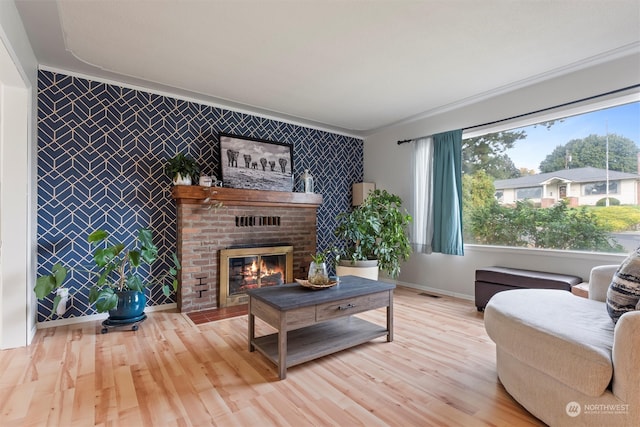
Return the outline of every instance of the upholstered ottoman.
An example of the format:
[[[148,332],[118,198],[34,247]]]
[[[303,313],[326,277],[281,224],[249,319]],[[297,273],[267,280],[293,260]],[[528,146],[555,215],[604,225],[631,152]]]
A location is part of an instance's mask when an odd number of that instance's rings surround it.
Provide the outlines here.
[[[494,266],[478,269],[475,273],[475,304],[479,312],[483,311],[487,303],[492,296],[501,291],[525,288],[550,289],[554,289],[570,291],[572,286],[582,283],[582,279],[576,276],[545,272],[517,269],[504,267]]]

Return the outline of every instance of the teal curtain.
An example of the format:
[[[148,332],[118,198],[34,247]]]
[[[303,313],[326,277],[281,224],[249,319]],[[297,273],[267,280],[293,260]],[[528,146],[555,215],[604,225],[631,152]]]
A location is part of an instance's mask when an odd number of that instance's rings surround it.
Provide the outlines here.
[[[434,192],[433,207],[433,236],[432,247],[434,252],[440,252],[446,254],[463,255],[462,218],[462,182],[461,178],[462,146],[462,130],[456,130],[433,135],[434,150],[433,159],[433,188]]]

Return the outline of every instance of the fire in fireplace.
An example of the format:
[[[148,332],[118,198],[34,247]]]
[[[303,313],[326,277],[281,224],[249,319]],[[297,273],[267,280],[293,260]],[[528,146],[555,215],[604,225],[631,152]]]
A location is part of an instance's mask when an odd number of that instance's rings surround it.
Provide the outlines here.
[[[279,285],[293,281],[293,246],[274,246],[270,247],[235,248],[220,250],[220,295],[219,302],[220,308],[247,303],[248,298],[245,291],[254,288]]]

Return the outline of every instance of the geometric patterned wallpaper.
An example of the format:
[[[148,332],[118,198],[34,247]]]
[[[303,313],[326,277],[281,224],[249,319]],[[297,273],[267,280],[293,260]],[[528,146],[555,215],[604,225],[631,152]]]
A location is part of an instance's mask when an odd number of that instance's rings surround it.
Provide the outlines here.
[[[350,208],[352,183],[363,179],[363,140],[142,91],[42,70],[38,75],[38,96],[37,241],[38,275],[47,273],[56,261],[68,266],[91,265],[91,258],[86,236],[96,228],[105,228],[118,240],[130,241],[137,228],[148,227],[154,231],[154,240],[165,263],[156,267],[163,270],[176,248],[176,207],[170,195],[171,183],[163,170],[165,162],[180,151],[197,159],[204,173],[220,177],[218,132],[229,133],[293,145],[295,191],[303,190],[299,178],[306,168],[314,177],[315,192],[323,195],[323,202],[318,211],[318,246],[321,251],[332,243],[336,215]],[[65,283],[73,295],[65,318],[95,314],[95,310],[87,303],[91,277],[75,269]],[[52,297],[38,302],[38,321],[42,322],[59,318],[51,313]],[[148,305],[157,305],[175,301],[165,297],[158,287],[146,289]]]

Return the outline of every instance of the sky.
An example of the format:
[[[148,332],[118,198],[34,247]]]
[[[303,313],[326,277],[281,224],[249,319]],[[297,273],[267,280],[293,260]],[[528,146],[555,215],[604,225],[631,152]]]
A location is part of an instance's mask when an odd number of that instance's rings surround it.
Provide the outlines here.
[[[563,122],[554,124],[549,131],[543,126],[528,126],[512,130],[526,130],[527,138],[516,142],[514,148],[506,152],[512,160],[517,168],[524,168],[532,169],[539,173],[539,165],[558,145],[564,145],[571,140],[584,138],[592,134],[606,135],[608,130],[609,134],[617,134],[625,137],[633,141],[640,147],[640,102],[635,102],[571,117],[565,118]]]

